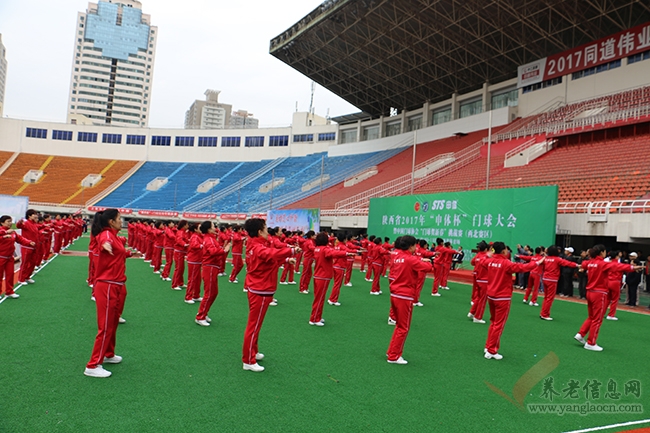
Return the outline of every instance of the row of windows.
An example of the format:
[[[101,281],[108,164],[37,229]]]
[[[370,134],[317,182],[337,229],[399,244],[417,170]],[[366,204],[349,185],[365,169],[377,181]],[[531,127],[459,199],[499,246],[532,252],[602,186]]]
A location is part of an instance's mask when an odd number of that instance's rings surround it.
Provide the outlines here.
[[[572,80],[574,80],[592,75],[609,70],[617,68],[621,66],[621,59],[606,63],[598,66],[585,69],[572,74]]]
[[[269,147],[277,147],[288,146],[289,140],[288,134],[281,136],[269,136]],[[195,137],[191,136],[177,136],[174,140],[174,146],[183,147],[194,147]],[[245,138],[244,147],[264,147],[265,136],[254,136]],[[172,136],[151,136],[151,146],[171,146]],[[126,145],[146,145],[146,135],[126,135]],[[26,128],[26,137],[47,139],[47,129]],[[222,137],[221,142],[221,147],[241,147],[241,137]],[[72,141],[72,131],[52,130],[52,139],[57,140]],[[198,137],[198,147],[217,147],[218,137]],[[105,134],[102,134],[102,143],[115,144],[121,144],[122,140],[122,134]],[[97,142],[98,133],[80,132],[78,134],[77,141],[84,142]],[[335,140],[335,133],[325,133],[319,135],[319,141]],[[313,141],[313,134],[308,134],[304,135],[294,135],[294,143],[299,136],[299,141],[305,141],[304,136],[310,136]],[[89,116],[90,117],[104,120],[98,116]],[[128,122],[127,120],[113,119],[124,122]],[[326,135],[322,140],[320,135]]]
[[[557,78],[534,84],[523,87],[522,90],[523,93],[527,93],[544,88],[550,87],[556,85],[561,84],[562,82],[563,77],[557,77]]]
[[[650,50],[647,51],[643,52],[642,52],[632,56],[628,57],[628,64],[632,64],[641,61],[650,59]]]

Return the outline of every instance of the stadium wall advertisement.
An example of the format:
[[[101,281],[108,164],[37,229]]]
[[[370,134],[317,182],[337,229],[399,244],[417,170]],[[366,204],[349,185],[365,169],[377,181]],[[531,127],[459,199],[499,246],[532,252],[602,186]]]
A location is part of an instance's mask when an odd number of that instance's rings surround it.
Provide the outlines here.
[[[23,218],[24,218],[29,205],[29,197],[23,196],[0,195],[0,215],[10,215],[14,223]]]
[[[267,227],[276,227],[285,228],[291,231],[296,231],[300,230],[304,232],[311,230],[318,232],[320,231],[320,226],[319,209],[315,208],[310,209],[299,209],[277,210],[269,210],[267,214]]]
[[[385,237],[389,237],[392,241],[401,235],[412,235],[419,239],[426,239],[430,245],[435,245],[435,238],[442,238],[454,247],[462,246],[469,251],[481,240],[492,241],[503,241],[514,250],[517,244],[527,244],[534,248],[541,245],[547,246],[555,243],[558,191],[558,186],[546,186],[542,187],[520,188],[417,195],[371,199],[368,220],[368,234]]]

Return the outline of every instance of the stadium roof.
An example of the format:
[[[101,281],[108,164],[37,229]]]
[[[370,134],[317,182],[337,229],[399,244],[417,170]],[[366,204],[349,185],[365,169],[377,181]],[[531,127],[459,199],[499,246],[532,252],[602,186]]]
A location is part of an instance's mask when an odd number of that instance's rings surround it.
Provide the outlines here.
[[[328,0],[286,31],[271,41],[270,53],[371,116],[388,115],[391,107],[407,110],[419,108],[427,101],[433,103],[447,99],[455,92],[461,94],[480,89],[485,82],[496,83],[516,77],[519,66],[641,24],[650,20],[650,2],[635,0]]]

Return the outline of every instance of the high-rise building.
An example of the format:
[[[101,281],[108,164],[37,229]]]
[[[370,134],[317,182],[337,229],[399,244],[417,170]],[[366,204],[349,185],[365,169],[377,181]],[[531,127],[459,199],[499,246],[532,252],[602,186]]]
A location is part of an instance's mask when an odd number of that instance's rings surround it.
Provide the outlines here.
[[[234,112],[233,112],[230,118],[230,129],[257,129],[259,125],[259,120],[252,117],[253,113],[249,113],[245,110],[239,110]]]
[[[0,117],[2,117],[3,113],[4,100],[6,84],[7,65],[6,56],[6,51],[4,46],[2,42],[2,36],[0,33]]]
[[[68,109],[68,123],[75,122],[82,115],[91,120],[93,124],[107,124],[123,126],[148,126],[156,44],[158,33],[156,26],[151,26],[149,15],[142,13],[142,4],[136,0],[101,0],[97,3],[89,3],[87,11],[78,13],[75,35],[75,46]]]
[[[218,102],[218,97],[221,91],[208,89],[204,93],[206,97],[206,101],[196,100],[185,114],[185,129],[226,129],[230,123],[230,114],[232,109],[231,105]]]

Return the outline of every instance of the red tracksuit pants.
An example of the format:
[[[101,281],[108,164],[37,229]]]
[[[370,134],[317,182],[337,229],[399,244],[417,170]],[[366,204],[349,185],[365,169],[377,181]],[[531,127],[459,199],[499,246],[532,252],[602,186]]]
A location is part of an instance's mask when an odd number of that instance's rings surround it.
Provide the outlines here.
[[[530,302],[537,303],[538,296],[540,284],[540,275],[535,273],[531,272],[529,276],[527,291],[525,292],[524,301],[528,301],[532,291],[532,297],[530,298]]]
[[[380,283],[381,275],[383,268],[383,262],[379,262],[373,261],[371,266],[373,273],[373,279],[371,289],[371,293],[380,292],[381,290]]]
[[[434,275],[433,287],[432,288],[432,293],[438,293],[440,287],[442,287],[442,281],[444,269],[444,265],[434,263],[433,271]]]
[[[404,346],[410,327],[413,308],[413,300],[409,299],[404,299],[391,296],[391,310],[390,315],[392,319],[396,321],[396,325],[387,352],[388,360],[394,361],[402,356]]]
[[[154,268],[154,272],[160,272],[160,271],[162,264],[162,259],[163,247],[161,246],[154,246],[151,265],[152,264]]]
[[[334,279],[333,277],[334,282],[332,290],[329,299],[330,302],[338,302],[341,287],[343,283],[344,277],[346,273],[345,269],[337,267],[334,267]]]
[[[543,317],[550,317],[550,313],[553,302],[554,301],[557,289],[557,281],[543,280],[544,284],[544,299],[540,315]]]
[[[424,286],[426,279],[427,272],[422,272],[418,275],[418,279],[416,291],[416,298],[415,302],[417,303],[420,302],[420,296]]]
[[[615,317],[620,297],[621,288],[622,282],[620,281],[608,281],[609,301],[609,312],[608,317]]]
[[[205,320],[213,303],[216,299],[218,295],[218,276],[220,269],[214,265],[202,265],[202,272],[204,288],[204,295],[200,305],[196,319],[199,320]]]
[[[174,252],[174,258],[175,270],[173,275],[171,284],[172,288],[178,287],[182,287],[184,284],[184,277],[185,259],[186,255],[183,253]]]
[[[448,287],[448,279],[450,271],[450,268],[451,264],[449,263],[444,263],[441,268],[442,268],[441,278],[440,285],[442,287]]]
[[[477,290],[475,299],[474,303],[471,307],[470,312],[477,320],[482,320],[484,314],[487,298],[487,283],[483,282],[476,282]]]
[[[13,287],[14,285],[14,260],[13,256],[11,257],[0,257],[0,285],[4,277],[5,291],[5,295],[10,295],[14,293]]]
[[[346,264],[344,280],[344,284],[349,284],[351,280],[352,271],[353,271],[354,260],[347,260]]]
[[[54,253],[59,254],[62,246],[63,238],[62,234],[60,233],[55,233],[54,236]]]
[[[273,292],[266,295],[260,295],[253,293],[248,287],[249,314],[244,336],[243,351],[242,361],[246,364],[257,364],[256,357],[258,351],[258,337],[268,308],[273,299]]]
[[[588,317],[584,322],[578,333],[584,337],[588,337],[587,342],[591,345],[595,345],[598,337],[599,332],[609,301],[609,294],[605,291],[587,290],[588,313]]]
[[[360,269],[362,273],[365,269],[366,264],[367,260],[367,253],[362,253],[361,256],[361,262]]]
[[[115,356],[115,348],[116,332],[121,314],[123,310],[127,292],[124,284],[115,283],[103,281],[97,281],[94,287],[93,291],[96,301],[98,331],[93,348],[92,355],[86,367],[92,369],[103,363],[104,357],[111,357]]]
[[[21,248],[21,264],[19,276],[19,281],[24,282],[31,277],[36,265],[36,252],[35,248],[23,246]]]
[[[300,291],[308,291],[312,276],[313,271],[312,266],[314,259],[312,258],[304,258],[303,269],[300,281],[299,288]]]
[[[187,262],[188,274],[188,280],[185,297],[185,300],[191,300],[200,298],[201,280],[201,263],[193,263]]]
[[[373,272],[373,268],[372,264],[374,260],[375,259],[369,258],[367,260],[368,267],[365,277],[367,280],[372,279]]]
[[[164,248],[165,255],[165,259],[166,263],[161,275],[162,278],[168,278],[171,272],[173,262],[174,252],[173,248]]]
[[[283,282],[288,282],[286,281],[293,282],[294,280],[294,265],[290,263],[286,262],[284,265],[282,275],[281,273],[280,281]]]
[[[239,273],[243,268],[243,264],[242,255],[241,253],[233,253],[232,256],[232,263],[233,267],[229,280],[232,281],[236,280]],[[291,278],[291,281],[293,281],[293,278]]]
[[[303,253],[301,251],[296,257],[296,264],[294,265],[295,271],[295,272],[300,273],[299,271],[301,263],[303,257]]]
[[[322,318],[323,304],[324,304],[327,291],[330,281],[330,279],[315,277],[314,280],[314,300],[312,305],[312,309],[310,318],[310,322],[319,322]]]
[[[93,285],[95,268],[95,263],[94,256],[92,251],[88,251],[89,266],[88,267],[88,275],[87,282],[89,285]]]
[[[488,297],[488,302],[491,316],[490,321],[490,325],[488,331],[488,335],[486,343],[486,348],[490,354],[497,354],[500,346],[500,339],[504,329],[509,313],[511,304],[511,300],[494,300]]]

